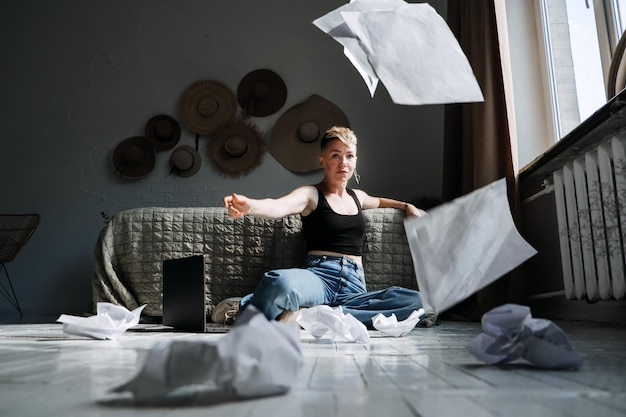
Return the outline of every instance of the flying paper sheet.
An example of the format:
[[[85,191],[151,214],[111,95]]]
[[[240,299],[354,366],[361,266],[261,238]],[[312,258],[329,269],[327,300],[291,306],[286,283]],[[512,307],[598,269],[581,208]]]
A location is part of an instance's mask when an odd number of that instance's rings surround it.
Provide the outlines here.
[[[441,313],[504,275],[537,253],[518,233],[511,215],[506,192],[506,182],[503,178],[464,196],[435,208],[428,215],[418,218],[405,218],[404,224],[416,274],[417,282],[425,309]]]
[[[313,21],[313,24],[344,46],[344,53],[363,78],[373,98],[379,78],[387,89],[394,103],[412,105],[475,102],[484,101],[482,93],[467,59],[456,39],[443,18],[427,3],[409,4],[401,0],[354,0]]]

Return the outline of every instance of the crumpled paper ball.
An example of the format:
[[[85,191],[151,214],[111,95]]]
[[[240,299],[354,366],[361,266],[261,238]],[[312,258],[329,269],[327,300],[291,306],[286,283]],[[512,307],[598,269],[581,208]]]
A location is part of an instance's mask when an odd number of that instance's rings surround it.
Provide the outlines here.
[[[374,328],[386,336],[399,337],[408,334],[420,322],[421,318],[425,313],[425,309],[421,308],[412,312],[406,320],[398,321],[396,316],[393,312],[388,318],[381,313],[378,314],[372,318],[372,324]]]
[[[142,403],[157,400],[178,388],[199,384],[211,385],[235,398],[251,398],[283,394],[287,392],[296,381],[303,362],[298,327],[268,320],[252,306],[248,306],[239,318],[236,325],[225,335],[217,341],[195,340],[164,340],[153,345],[140,372],[128,382],[114,389],[113,392],[132,392],[136,402]]]
[[[70,334],[89,337],[97,339],[107,339],[114,340],[132,327],[139,323],[141,312],[146,306],[145,304],[131,311],[122,306],[106,302],[98,302],[96,315],[87,317],[76,316],[63,314],[58,317],[57,322],[63,323],[63,332]]]
[[[331,307],[327,305],[320,305],[300,310],[296,321],[300,326],[311,334],[318,340],[327,334],[332,339],[338,341],[369,343],[370,338],[366,326],[350,314],[344,314],[341,306],[335,307]]]
[[[554,369],[568,369],[581,367],[582,360],[572,346],[565,332],[550,320],[531,318],[530,307],[514,304],[505,304],[491,310],[484,314],[481,321],[483,332],[474,338],[467,346],[468,350],[477,358],[489,364],[497,364],[510,362],[521,358],[539,367]]]

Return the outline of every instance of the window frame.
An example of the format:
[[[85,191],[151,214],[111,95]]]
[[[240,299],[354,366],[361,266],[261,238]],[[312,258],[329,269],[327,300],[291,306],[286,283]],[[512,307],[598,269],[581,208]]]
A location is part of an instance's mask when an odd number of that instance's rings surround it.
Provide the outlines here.
[[[549,26],[547,10],[549,0],[535,0],[535,13],[537,24],[538,38],[541,56],[542,72],[544,78],[545,92],[545,100],[550,118],[551,131],[554,143],[558,142],[563,136],[563,122],[557,88],[557,79],[553,56],[552,40]],[[614,52],[621,36],[620,32],[622,23],[619,14],[619,6],[616,0],[593,0],[594,13],[602,72],[605,97],[608,101],[607,92],[607,84],[609,77],[609,70]],[[592,0],[579,0],[583,2]]]

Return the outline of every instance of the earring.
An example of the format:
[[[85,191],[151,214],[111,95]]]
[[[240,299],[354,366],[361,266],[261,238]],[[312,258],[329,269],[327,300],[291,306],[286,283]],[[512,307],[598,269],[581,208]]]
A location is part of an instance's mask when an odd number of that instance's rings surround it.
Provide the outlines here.
[[[357,184],[360,184],[360,176],[357,172],[355,168],[354,175],[354,177]]]

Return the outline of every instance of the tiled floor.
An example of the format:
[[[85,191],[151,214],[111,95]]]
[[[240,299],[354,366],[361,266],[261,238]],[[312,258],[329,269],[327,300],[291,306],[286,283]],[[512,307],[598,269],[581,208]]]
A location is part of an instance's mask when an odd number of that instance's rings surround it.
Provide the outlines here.
[[[266,417],[333,416],[437,416],[524,416],[556,416],[605,417],[626,415],[626,327],[577,322],[559,322],[585,362],[578,371],[552,371],[534,368],[522,361],[504,366],[486,365],[475,359],[464,347],[480,330],[480,323],[443,322],[432,328],[416,328],[407,336],[399,338],[383,337],[372,331],[370,344],[336,343],[326,340],[316,341],[302,330],[301,337],[304,354],[304,364],[297,383],[288,394],[256,400],[221,402],[214,397],[190,394],[180,396],[176,403],[166,402],[160,406],[133,406],[128,395],[109,393],[110,389],[130,379],[142,363],[146,353],[156,340],[175,337],[215,339],[223,336],[219,334],[200,335],[143,331],[129,331],[116,341],[98,341],[64,334],[60,324],[0,325],[0,416],[138,416],[262,416]]]

